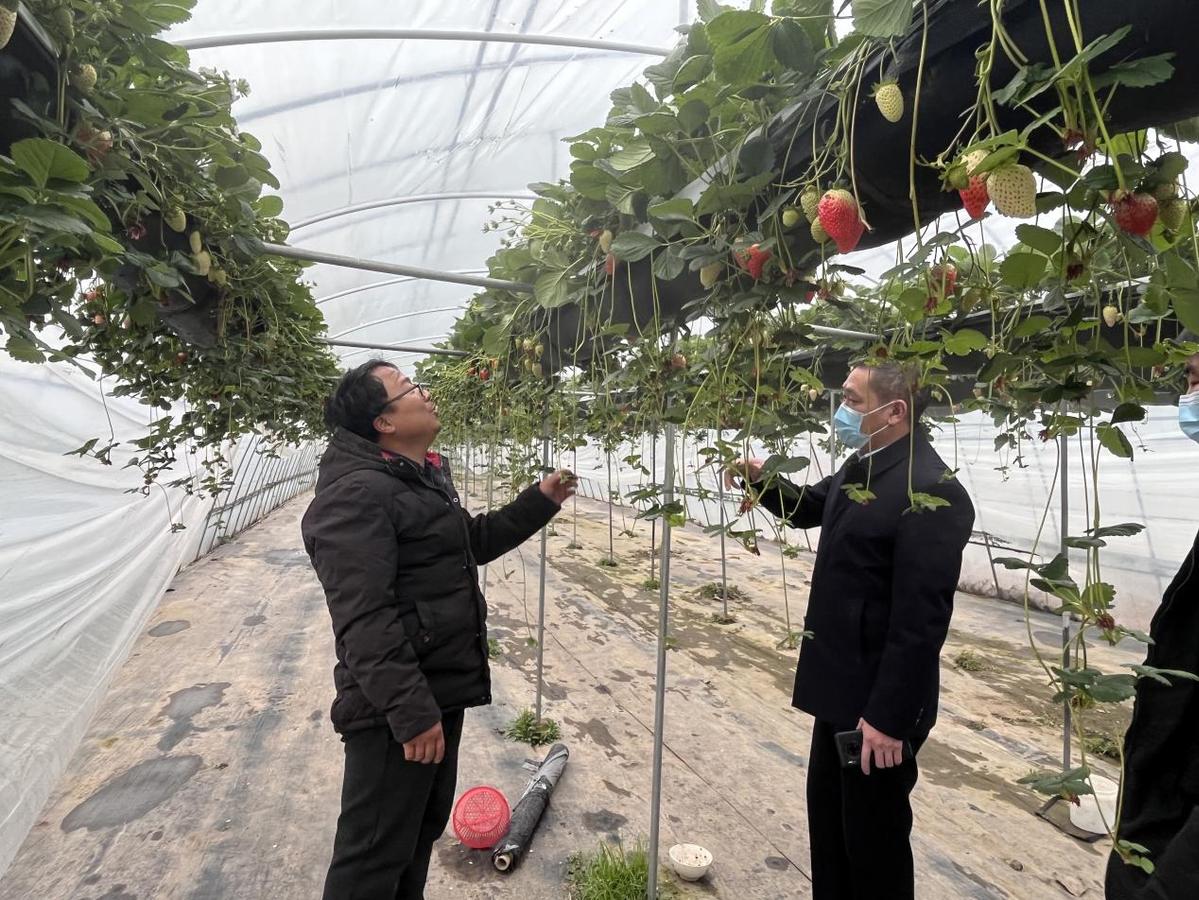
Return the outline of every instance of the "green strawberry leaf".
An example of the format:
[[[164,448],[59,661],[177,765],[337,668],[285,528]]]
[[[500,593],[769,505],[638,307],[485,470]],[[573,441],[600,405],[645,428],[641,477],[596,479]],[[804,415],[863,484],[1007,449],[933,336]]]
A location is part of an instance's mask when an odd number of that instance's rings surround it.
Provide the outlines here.
[[[1102,446],[1114,455],[1121,458],[1130,459],[1134,456],[1133,448],[1123,431],[1109,423],[1101,423],[1095,430]]]
[[[898,37],[906,32],[912,23],[913,7],[911,0],[853,0],[852,5],[853,20],[855,30],[869,37],[884,38]]]

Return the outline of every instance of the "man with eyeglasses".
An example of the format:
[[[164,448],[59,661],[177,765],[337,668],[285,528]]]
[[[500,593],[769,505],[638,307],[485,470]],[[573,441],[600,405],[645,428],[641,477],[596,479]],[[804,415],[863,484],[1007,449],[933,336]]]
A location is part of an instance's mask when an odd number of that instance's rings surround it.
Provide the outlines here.
[[[341,807],[324,900],[415,900],[422,897],[433,845],[448,821],[454,796],[464,709],[491,703],[485,604],[476,568],[510,551],[544,526],[574,492],[573,474],[556,471],[499,510],[473,517],[463,508],[444,460],[430,449],[440,429],[436,406],[426,389],[383,360],[374,359],[345,373],[326,404],[325,420],[333,436],[320,464],[315,496],[302,521],[303,541],[325,592],[336,640],[335,696],[330,715],[346,751]]]

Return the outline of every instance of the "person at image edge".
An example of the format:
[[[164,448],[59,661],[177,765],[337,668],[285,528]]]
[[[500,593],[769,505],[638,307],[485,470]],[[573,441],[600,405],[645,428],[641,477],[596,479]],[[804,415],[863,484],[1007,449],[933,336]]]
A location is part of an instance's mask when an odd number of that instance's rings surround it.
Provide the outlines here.
[[[1113,850],[1106,871],[1105,893],[1108,900],[1188,900],[1199,897],[1199,683],[1169,675],[1169,686],[1147,677],[1137,681],[1133,713],[1124,744],[1125,767],[1118,838],[1140,846],[1153,869],[1151,874],[1138,865],[1127,863]],[[1148,629],[1151,640],[1145,664],[1156,668],[1199,673],[1199,533],[1193,546],[1165,593]],[[1186,385],[1178,406],[1178,424],[1184,435],[1199,444],[1199,354],[1193,354],[1185,365]],[[1183,507],[1180,514],[1194,522],[1196,510]]]
[[[345,763],[341,807],[324,893],[325,900],[418,900],[423,897],[432,848],[448,822],[455,792],[458,754],[465,708],[491,703],[485,600],[478,584],[477,567],[513,549],[544,526],[574,492],[573,474],[556,471],[497,511],[475,516],[463,509],[445,460],[430,450],[440,428],[436,406],[427,391],[385,360],[372,360],[345,373],[326,404],[325,419],[333,437],[320,463],[315,497],[301,521],[304,544],[324,589],[335,635],[333,725],[344,741]]]
[[[724,474],[729,487],[740,474],[763,506],[797,529],[821,526],[792,704],[815,717],[807,775],[807,801],[814,900],[910,900],[915,896],[910,795],[919,775],[915,756],[936,720],[939,690],[939,655],[947,634],[964,550],[972,532],[975,511],[967,494],[932,447],[919,423],[930,398],[914,369],[890,361],[853,367],[843,386],[844,401],[834,416],[837,439],[855,450],[835,474],[803,488],[779,478],[763,478],[762,461],[738,462]],[[858,728],[863,734],[860,768],[842,768],[834,735]],[[918,498],[933,508],[913,509]]]

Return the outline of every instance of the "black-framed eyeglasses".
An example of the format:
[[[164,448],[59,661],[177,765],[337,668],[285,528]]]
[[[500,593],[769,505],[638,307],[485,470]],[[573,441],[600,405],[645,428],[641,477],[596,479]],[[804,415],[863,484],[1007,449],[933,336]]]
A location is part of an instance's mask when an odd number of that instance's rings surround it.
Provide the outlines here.
[[[415,383],[408,388],[385,401],[376,411],[376,416],[380,415],[393,403],[401,399],[414,391],[419,391],[422,397],[427,400],[430,396],[429,385],[422,383],[419,384]]]

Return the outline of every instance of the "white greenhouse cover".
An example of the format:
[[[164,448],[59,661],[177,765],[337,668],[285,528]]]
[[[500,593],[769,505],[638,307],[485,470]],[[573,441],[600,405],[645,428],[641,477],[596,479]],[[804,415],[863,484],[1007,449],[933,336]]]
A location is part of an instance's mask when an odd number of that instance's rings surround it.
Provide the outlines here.
[[[409,203],[356,211],[295,228],[288,243],[302,248],[444,270],[480,272],[502,236],[482,231],[489,205],[504,198],[529,196],[527,184],[566,177],[570,159],[564,138],[604,123],[613,89],[628,85],[660,56],[621,50],[522,43],[393,38],[264,43],[191,50],[193,67],[212,67],[249,80],[252,93],[233,107],[240,125],[260,139],[281,185],[285,219],[293,225],[348,208],[406,198],[425,198]],[[674,28],[695,9],[692,1],[496,0],[308,2],[200,0],[191,19],[171,32],[171,40],[186,41],[283,31],[364,29],[516,33],[671,48],[679,37]],[[332,337],[368,342],[429,344],[446,336],[473,288],[436,282],[405,280],[370,272],[319,265],[307,270]],[[342,350],[349,365],[364,361],[371,351]],[[412,362],[412,354],[391,354],[402,365]],[[438,194],[482,196],[436,200]]]
[[[570,159],[564,138],[603,123],[612,90],[629,84],[660,57],[627,49],[459,39],[347,39],[263,43],[253,38],[286,30],[356,29],[523,33],[670,49],[677,24],[694,16],[693,0],[286,0],[199,0],[193,18],[170,32],[170,40],[193,42],[192,66],[218,68],[251,83],[251,94],[233,108],[242,127],[258,137],[278,176],[295,247],[428,268],[481,274],[501,235],[482,232],[489,203],[528,195],[528,183],[565,177]],[[0,352],[0,700],[6,713],[0,751],[0,873],[8,864],[78,743],[92,712],[175,572],[195,556],[210,502],[175,492],[125,493],[141,484],[137,469],[122,469],[129,453],[115,454],[113,467],[63,454],[112,428],[119,440],[144,434],[149,410],[127,399],[101,397],[100,388],[72,366],[19,364]],[[1190,541],[1199,500],[1199,449],[1181,439],[1169,408],[1157,408],[1141,432],[1146,444],[1135,463],[1105,462],[1126,477],[1107,479],[1105,520],[1143,521],[1149,532],[1114,546],[1108,572],[1129,600],[1127,611],[1142,624]],[[306,271],[333,337],[372,342],[430,344],[445,337],[473,289],[318,264]],[[1052,473],[1052,447],[1030,451],[1031,470],[1014,471],[1006,483],[995,473],[987,427],[972,419],[959,434],[965,478],[979,508],[979,525],[1019,547],[1030,548]],[[850,257],[876,275],[893,263],[893,249],[881,248]],[[579,460],[594,485],[604,477],[602,458]],[[969,572],[982,585],[991,575],[976,550]],[[1057,539],[1054,512],[1041,541],[1050,554]],[[1006,247],[1012,228],[999,222],[993,241]],[[348,365],[371,351],[340,350]],[[1075,466],[1071,489],[1082,495],[1081,469]],[[389,354],[403,366],[413,362],[412,354]],[[231,46],[199,46],[238,37]],[[172,533],[171,520],[189,527]],[[692,508],[702,519],[715,511]]]

